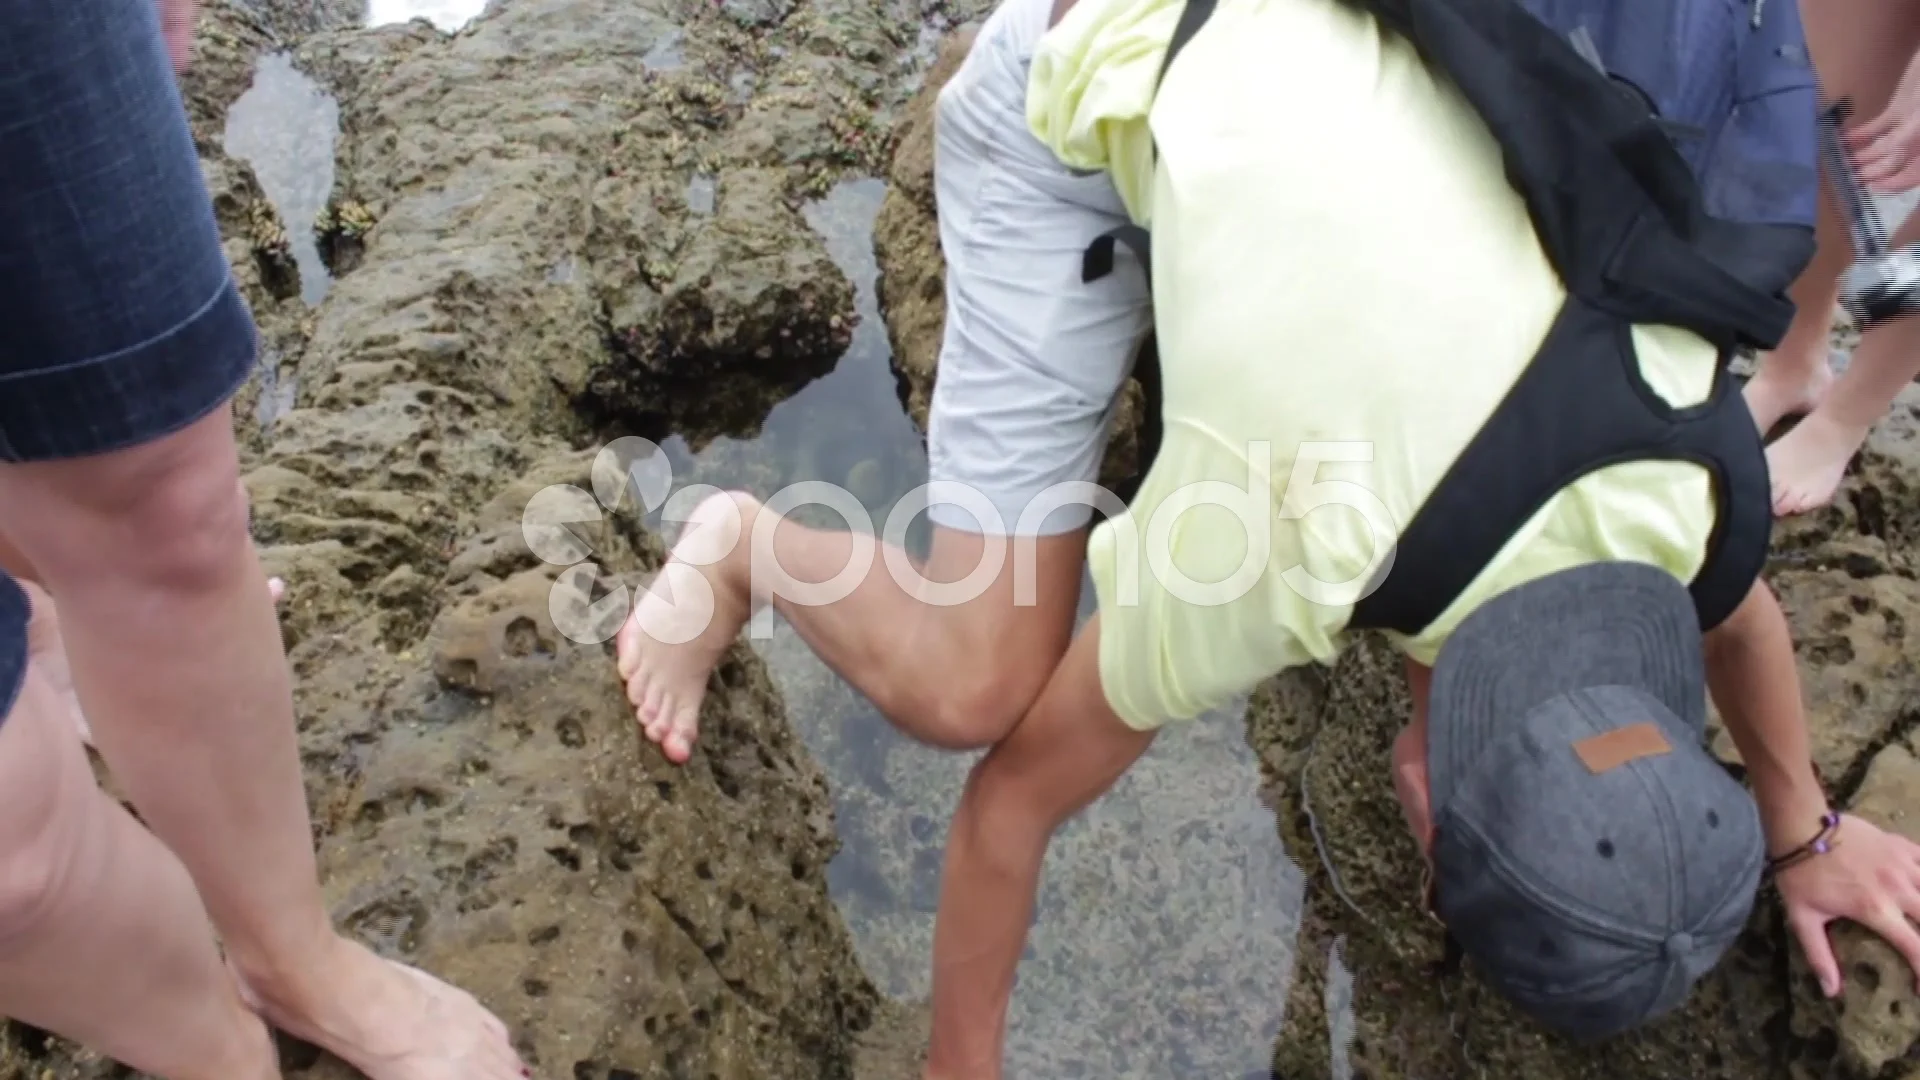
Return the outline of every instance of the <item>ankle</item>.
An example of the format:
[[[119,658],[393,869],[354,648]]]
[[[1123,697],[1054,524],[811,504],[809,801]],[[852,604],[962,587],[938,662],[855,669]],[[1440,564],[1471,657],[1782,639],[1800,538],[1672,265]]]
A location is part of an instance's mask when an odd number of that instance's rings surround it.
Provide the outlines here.
[[[281,1077],[276,1046],[270,1029],[260,1017],[236,1002],[237,1014],[229,1046],[207,1063],[205,1072],[182,1076],[178,1080],[277,1080]]]
[[[1779,349],[1759,355],[1753,378],[1782,385],[1811,385],[1831,376],[1831,360],[1826,342],[1822,340],[1816,348],[1784,341]]]
[[[337,967],[342,950],[349,945],[327,923],[318,930],[286,937],[270,945],[249,947],[229,942],[227,949],[228,962],[254,1007],[273,1015],[289,1011],[303,1012],[314,994],[310,987],[327,985],[329,973]]]
[[[775,534],[786,522],[783,515],[770,511],[756,498],[744,492],[731,493],[739,518],[740,528],[739,540],[715,568],[720,582],[737,595],[747,598],[749,609],[756,610],[773,599],[774,574],[755,572],[756,563],[765,559],[777,570],[777,546]],[[762,513],[774,513],[774,519],[762,535],[760,527]]]
[[[1879,402],[1853,400],[1846,393],[1833,393],[1824,398],[1817,407],[1802,420],[1803,424],[1811,423],[1816,429],[1823,429],[1833,435],[1863,441],[1872,428],[1887,412],[1887,405]]]

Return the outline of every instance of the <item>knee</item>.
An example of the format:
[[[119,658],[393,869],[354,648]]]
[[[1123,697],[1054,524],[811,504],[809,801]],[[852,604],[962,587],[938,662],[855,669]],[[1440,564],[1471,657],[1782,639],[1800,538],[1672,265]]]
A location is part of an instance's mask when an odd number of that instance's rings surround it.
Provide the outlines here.
[[[157,455],[148,467],[128,469],[108,478],[101,488],[76,498],[79,521],[68,517],[75,527],[56,536],[44,558],[36,551],[35,558],[49,576],[99,578],[104,568],[123,585],[131,578],[143,585],[194,592],[226,581],[251,546],[248,498],[233,454],[189,452]],[[71,572],[61,574],[63,561]]]
[[[1002,671],[949,685],[936,704],[936,743],[945,749],[967,751],[989,748],[1003,740],[1018,724],[1037,697],[1044,680],[1034,680],[1017,673]]]

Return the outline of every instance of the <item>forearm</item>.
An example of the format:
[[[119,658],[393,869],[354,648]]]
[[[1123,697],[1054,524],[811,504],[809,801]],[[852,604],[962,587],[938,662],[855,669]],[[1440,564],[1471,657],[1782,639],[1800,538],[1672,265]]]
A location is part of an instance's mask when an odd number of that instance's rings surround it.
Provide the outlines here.
[[[1007,1013],[1017,965],[1024,947],[1051,825],[1042,817],[1012,812],[979,783],[967,784],[949,834],[933,948],[932,1026],[926,1074],[929,1080],[999,1080]]]
[[[1789,628],[1770,590],[1761,584],[1738,617],[1740,626],[1709,635],[1706,642],[1707,673],[1712,696],[1748,771],[1773,854],[1780,854],[1804,842],[1818,830],[1821,816],[1827,811],[1826,799],[1814,771],[1796,663]]]

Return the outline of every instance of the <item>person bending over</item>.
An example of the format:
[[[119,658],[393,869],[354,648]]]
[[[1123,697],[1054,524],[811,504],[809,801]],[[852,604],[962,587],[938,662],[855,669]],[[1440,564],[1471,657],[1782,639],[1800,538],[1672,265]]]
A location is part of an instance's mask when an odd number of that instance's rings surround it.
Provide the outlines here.
[[[998,1077],[1007,1008],[1050,835],[1125,773],[1167,722],[1195,717],[1293,666],[1331,662],[1359,629],[1381,628],[1405,655],[1415,715],[1394,743],[1392,781],[1432,875],[1432,906],[1481,974],[1548,1027],[1583,1040],[1619,1033],[1675,1008],[1745,926],[1763,873],[1775,872],[1794,931],[1829,995],[1841,979],[1823,927],[1847,917],[1878,931],[1920,970],[1920,846],[1830,810],[1812,767],[1789,629],[1760,572],[1770,518],[1761,441],[1707,338],[1673,325],[1630,325],[1569,295],[1480,115],[1402,39],[1338,0],[1225,0],[1158,83],[1181,0],[1080,0],[1048,31],[1049,0],[1010,0],[995,13],[941,105],[1032,74],[1018,100],[1059,175],[1111,178],[1132,222],[1151,222],[1154,318],[1164,378],[1163,444],[1132,505],[1094,530],[1087,550],[1099,603],[1031,705],[972,770],[952,825],[936,929],[930,1077]],[[772,602],[814,642],[836,609],[798,606],[755,577],[756,559],[817,581],[846,563],[799,571],[802,531],[740,492],[703,502],[664,573],[673,589],[708,590],[721,617],[692,634],[657,590],[622,634],[619,665],[650,735],[678,738],[716,656],[757,606]],[[1752,795],[1703,748],[1709,689],[1747,766]],[[1106,325],[1078,283],[1049,299],[1056,329]],[[942,146],[949,176],[1004,160],[982,143]],[[943,221],[956,268],[993,241]]]

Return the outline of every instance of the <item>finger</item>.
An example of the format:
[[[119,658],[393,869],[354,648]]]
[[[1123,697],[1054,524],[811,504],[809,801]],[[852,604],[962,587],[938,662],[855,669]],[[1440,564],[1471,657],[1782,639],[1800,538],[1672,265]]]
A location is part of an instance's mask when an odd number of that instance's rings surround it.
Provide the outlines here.
[[[1861,182],[1877,194],[1889,192],[1900,174],[1912,164],[1905,148],[1900,148],[1877,160],[1870,165],[1861,167],[1857,174]]]
[[[1920,933],[1896,904],[1889,901],[1884,903],[1869,920],[1863,920],[1863,925],[1879,935],[1903,957],[1914,973],[1916,986],[1920,988]]]
[[[1885,117],[1881,117],[1868,124],[1862,125],[1842,132],[1841,139],[1846,148],[1854,154],[1857,158],[1884,137],[1890,125],[1890,121]]]
[[[1823,995],[1829,998],[1838,995],[1842,984],[1839,968],[1825,926],[1826,920],[1818,915],[1800,911],[1789,915],[1790,925],[1801,946],[1809,967],[1819,982]]]
[[[1843,130],[1842,137],[1856,144],[1868,142],[1882,137],[1897,125],[1905,113],[1890,100],[1887,106],[1873,116],[1860,119]]]
[[[1914,146],[1920,142],[1920,112],[1905,116],[1869,147],[1866,156],[1867,163],[1860,166],[1863,180],[1882,183],[1889,181],[1912,163]]]
[[[1895,131],[1874,140],[1855,154],[1855,166],[1858,174],[1863,180],[1876,178],[1904,163],[1906,148],[1901,139],[1901,132]]]
[[[1915,158],[1894,174],[1871,188],[1875,194],[1889,195],[1889,196],[1902,194],[1920,185],[1920,158]]]
[[[184,71],[188,66],[190,59],[197,5],[197,0],[159,0],[162,28],[170,56],[177,71]]]
[[[1906,919],[1920,919],[1920,873],[1910,872],[1899,879],[1896,889],[1897,893],[1897,904]]]

